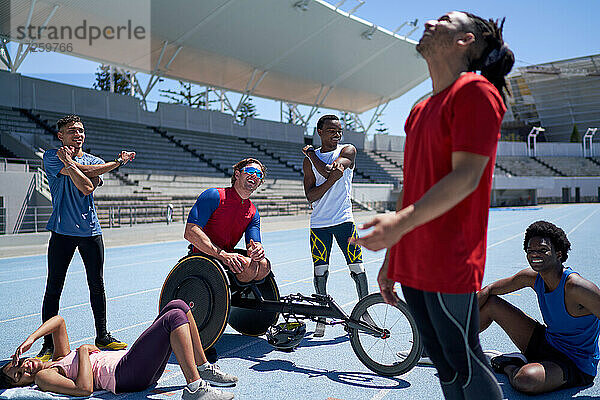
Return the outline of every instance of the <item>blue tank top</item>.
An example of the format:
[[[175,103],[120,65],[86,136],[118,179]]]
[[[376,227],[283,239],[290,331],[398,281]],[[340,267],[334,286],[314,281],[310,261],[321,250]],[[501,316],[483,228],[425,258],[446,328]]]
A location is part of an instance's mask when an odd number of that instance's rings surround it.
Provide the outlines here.
[[[539,306],[545,323],[547,327],[545,336],[548,342],[554,347],[569,357],[581,371],[592,376],[596,376],[598,362],[600,358],[598,346],[598,339],[600,332],[600,321],[594,314],[578,317],[573,317],[567,311],[565,305],[565,283],[568,276],[572,273],[577,273],[568,267],[564,269],[559,286],[551,292],[546,292],[544,282],[539,273],[534,284],[534,289],[537,295]]]

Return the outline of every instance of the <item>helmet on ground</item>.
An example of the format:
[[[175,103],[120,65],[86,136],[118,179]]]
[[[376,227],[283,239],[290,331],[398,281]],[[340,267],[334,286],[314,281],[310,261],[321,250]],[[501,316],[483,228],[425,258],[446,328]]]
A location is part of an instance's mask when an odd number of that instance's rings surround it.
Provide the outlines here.
[[[296,348],[300,344],[306,333],[306,324],[301,321],[296,322],[286,322],[271,326],[266,333],[268,343],[277,349],[282,350],[290,351]]]

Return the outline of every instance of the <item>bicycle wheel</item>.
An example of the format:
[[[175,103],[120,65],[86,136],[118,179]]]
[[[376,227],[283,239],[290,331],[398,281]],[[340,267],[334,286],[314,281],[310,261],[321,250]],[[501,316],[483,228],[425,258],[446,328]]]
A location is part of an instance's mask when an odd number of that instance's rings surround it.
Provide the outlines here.
[[[396,376],[407,372],[415,366],[419,359],[422,352],[422,343],[413,317],[410,313],[406,304],[402,300],[395,306],[391,306],[385,303],[381,294],[372,294],[365,297],[358,302],[351,313],[351,320],[366,322],[387,331],[388,335],[384,338],[373,335],[358,328],[350,328],[350,341],[353,349],[358,358],[367,368],[383,376]]]

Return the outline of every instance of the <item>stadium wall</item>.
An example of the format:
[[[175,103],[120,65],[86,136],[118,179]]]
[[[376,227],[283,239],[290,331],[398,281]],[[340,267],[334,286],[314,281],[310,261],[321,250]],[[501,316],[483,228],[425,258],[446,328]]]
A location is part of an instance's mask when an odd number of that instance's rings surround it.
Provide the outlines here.
[[[20,211],[27,194],[30,184],[36,173],[10,170],[0,174],[0,196],[4,198],[4,206],[6,210],[6,233],[12,233]]]
[[[569,194],[569,202],[575,201],[577,188],[579,188],[581,202],[600,202],[600,177],[511,177],[496,175],[493,180],[492,189],[497,194],[507,190],[534,190],[537,202],[544,203],[559,203],[563,202],[563,189],[567,190]]]
[[[199,131],[232,136],[285,141],[295,143],[304,143],[304,128],[300,126],[259,119],[249,119],[244,126],[237,125],[231,115],[215,111],[195,109],[183,105],[160,103],[155,112],[145,111],[140,105],[140,100],[135,97],[90,89],[32,78],[0,70],[0,106],[65,113],[73,113],[85,116],[146,125]]]

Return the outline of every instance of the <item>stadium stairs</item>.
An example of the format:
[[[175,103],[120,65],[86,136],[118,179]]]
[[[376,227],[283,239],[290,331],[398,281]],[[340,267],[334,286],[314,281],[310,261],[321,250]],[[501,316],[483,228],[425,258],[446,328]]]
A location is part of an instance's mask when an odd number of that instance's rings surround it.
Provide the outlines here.
[[[535,157],[531,157],[533,160],[541,164],[554,172],[559,176],[567,176],[565,173],[556,168],[539,158],[534,156]]]

